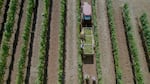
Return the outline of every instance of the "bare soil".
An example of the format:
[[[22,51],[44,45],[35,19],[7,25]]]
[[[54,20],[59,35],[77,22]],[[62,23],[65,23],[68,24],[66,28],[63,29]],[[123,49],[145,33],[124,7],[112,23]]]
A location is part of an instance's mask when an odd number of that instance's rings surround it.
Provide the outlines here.
[[[110,34],[108,24],[107,12],[105,2],[105,0],[97,0],[97,19],[98,27],[100,47],[100,52],[101,56],[100,59],[102,71],[102,78],[103,84],[116,84],[115,72],[114,67],[114,61],[112,51],[112,47],[110,38]]]
[[[116,28],[117,36],[119,51],[119,63],[122,71],[122,75],[123,81],[125,84],[134,84],[134,79],[133,81],[134,76],[133,76],[131,64],[128,50],[126,38],[125,34],[125,30],[123,25],[122,12],[121,8],[122,4],[120,1],[113,1],[113,6],[114,10],[115,20]]]
[[[138,27],[136,19],[137,17],[141,16],[142,13],[146,12],[150,18],[149,6],[150,2],[149,0],[135,0],[129,1],[131,0],[127,1],[129,2],[129,4],[131,11],[130,9],[131,13],[131,17],[133,18],[131,18],[133,26],[134,29],[133,29],[135,40],[137,44],[137,46],[139,53],[139,58],[141,67],[142,73],[144,77],[144,82],[145,84],[149,84],[150,83],[149,81],[150,77],[150,73],[149,73],[146,61],[144,50],[142,44],[141,38],[140,36]]]
[[[31,62],[30,71],[30,75],[29,84],[35,84],[35,81],[37,77],[37,73],[38,69],[37,70],[38,65],[36,64],[38,64],[39,56],[39,50],[40,40],[40,36],[42,25],[42,19],[43,17],[42,16],[44,4],[42,0],[38,0],[38,3],[35,3],[38,5],[37,14],[36,22],[35,26],[35,30],[31,32],[34,32],[33,44],[32,42],[33,45],[32,48],[33,46],[32,50],[32,54],[31,57],[32,55]],[[34,26],[33,24],[32,27]],[[32,40],[31,38],[30,40]]]
[[[49,51],[48,66],[48,80],[47,84],[54,83],[52,84],[57,84],[58,76],[58,37],[59,27],[59,23],[60,9],[59,11],[60,7],[60,1],[58,0],[52,0],[52,8],[51,16],[50,20],[51,18],[50,26],[50,30],[51,28],[50,33],[50,40],[49,45],[50,43],[49,47],[50,47]]]
[[[93,80],[92,82],[92,77],[95,77],[97,79],[96,65],[96,59],[95,55],[91,56],[87,56],[87,57],[83,59],[83,68],[82,66],[83,72],[83,78],[85,75],[89,75],[90,76],[89,80],[89,84],[92,84]],[[85,79],[82,80],[84,80],[84,84],[87,84]]]
[[[76,27],[77,29],[76,24],[77,21],[76,16],[76,0],[68,0],[67,3],[67,17],[66,32],[66,38],[65,43],[66,41],[66,53],[65,68],[65,84],[78,84],[78,79],[77,72],[78,74],[77,69],[78,69],[77,62],[77,38],[76,36],[77,32]]]

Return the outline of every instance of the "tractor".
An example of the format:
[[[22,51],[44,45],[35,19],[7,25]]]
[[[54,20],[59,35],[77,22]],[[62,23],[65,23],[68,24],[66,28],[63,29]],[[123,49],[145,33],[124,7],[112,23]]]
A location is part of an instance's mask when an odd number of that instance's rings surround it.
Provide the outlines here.
[[[92,25],[92,10],[91,6],[88,2],[84,2],[82,6],[82,17],[81,15],[82,19],[82,26],[85,27],[91,27]]]
[[[81,48],[83,52],[82,51],[83,56],[90,56],[94,54],[94,38],[93,34],[92,19],[92,10],[91,5],[87,2],[83,2],[82,6],[82,10],[81,17],[82,17],[81,22],[81,29],[79,30],[81,30],[80,34],[81,44]]]

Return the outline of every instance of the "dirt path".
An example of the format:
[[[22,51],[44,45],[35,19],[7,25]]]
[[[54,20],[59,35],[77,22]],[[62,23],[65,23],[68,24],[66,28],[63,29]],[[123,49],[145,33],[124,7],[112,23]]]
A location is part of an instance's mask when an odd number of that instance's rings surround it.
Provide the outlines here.
[[[112,52],[111,42],[110,38],[110,34],[108,26],[108,22],[106,9],[105,0],[97,0],[97,21],[98,25],[99,37],[100,46],[101,58],[100,58],[102,70],[102,76],[103,84],[116,84],[115,76],[114,63]]]
[[[117,36],[119,51],[119,62],[122,72],[122,76],[124,84],[134,84],[133,78],[134,78],[132,71],[132,68],[129,56],[129,55],[126,39],[125,32],[122,20],[122,12],[120,7],[121,7],[123,2],[117,1],[113,1],[113,6],[114,10],[115,20],[116,28]]]
[[[66,34],[66,54],[65,69],[65,84],[77,84],[78,79],[77,74],[78,73],[77,70],[78,69],[77,62],[77,39],[76,35],[77,37],[76,32],[77,34],[76,25],[76,20],[77,22],[76,15],[76,0],[68,0],[67,3],[67,19]]]
[[[39,50],[40,40],[40,36],[42,25],[42,17],[43,19],[42,15],[43,9],[44,4],[42,0],[36,0],[39,2],[35,4],[39,5],[38,6],[37,14],[37,18],[34,20],[36,21],[35,24],[32,25],[32,27],[35,26],[35,30],[31,32],[34,32],[34,37],[31,39],[29,40],[33,40],[32,47],[34,48],[31,49],[31,53],[33,53],[29,56],[33,57],[31,59],[30,74],[29,84],[34,84],[37,76],[37,70],[38,64],[37,66],[38,62],[39,56],[38,58],[39,54]]]
[[[13,31],[14,31],[12,35],[11,42],[11,47],[10,52],[11,52],[9,57],[8,58],[7,64],[7,68],[5,76],[5,79],[4,79],[7,84],[10,84],[11,81],[11,84],[15,84],[17,71],[17,65],[20,54],[22,39],[21,41],[22,37],[22,34],[24,26],[26,15],[25,16],[26,7],[27,3],[23,1],[19,1],[19,4],[18,9],[16,14],[15,23]]]
[[[137,46],[139,53],[139,58],[141,67],[142,73],[144,77],[144,82],[145,84],[149,84],[150,82],[149,81],[150,77],[150,73],[149,73],[147,65],[145,56],[144,51],[142,44],[141,38],[139,32],[138,25],[137,24],[136,17],[141,15],[143,12],[143,10],[148,11],[150,10],[148,9],[147,9],[144,7],[149,5],[147,4],[150,4],[150,2],[145,1],[147,0],[142,1],[138,0],[134,1],[136,0],[130,1],[131,3],[130,2],[131,12],[131,18],[133,26],[134,35],[137,45]],[[143,3],[143,6],[140,4]]]
[[[48,84],[50,83],[57,84],[58,76],[57,78],[58,74],[58,35],[59,25],[59,21],[60,9],[59,11],[60,7],[60,1],[58,0],[52,0],[52,14],[50,20],[51,18],[50,29],[51,29],[50,32],[50,40],[49,45],[50,43],[49,47],[50,47],[49,51],[48,66]]]

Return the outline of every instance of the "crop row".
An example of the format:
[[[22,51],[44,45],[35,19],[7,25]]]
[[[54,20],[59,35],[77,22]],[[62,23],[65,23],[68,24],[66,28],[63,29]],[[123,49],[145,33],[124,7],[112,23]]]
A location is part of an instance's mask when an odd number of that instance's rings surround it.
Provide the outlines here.
[[[59,27],[59,54],[58,61],[59,59],[58,63],[59,61],[58,74],[58,84],[63,84],[64,78],[64,58],[65,52],[64,54],[65,44],[65,25],[66,21],[65,23],[66,17],[66,0],[61,0],[60,3],[60,20],[59,24],[60,22]]]
[[[125,4],[123,7],[123,19],[126,33],[128,45],[131,58],[132,58],[132,64],[134,72],[134,76],[137,84],[144,84],[142,72],[141,73],[139,58],[138,59],[139,55],[137,48],[137,47],[133,34],[133,28],[132,28],[130,15],[129,8],[128,4]]]
[[[23,84],[24,77],[22,76],[24,76],[24,72],[26,60],[28,48],[28,45],[30,33],[31,22],[32,20],[31,21],[32,17],[32,13],[34,5],[34,0],[29,0],[27,5],[27,9],[26,16],[27,17],[25,22],[24,29],[22,36],[23,44],[22,42],[21,48],[21,52],[20,57],[18,62],[18,66],[17,79],[16,83],[19,84]]]
[[[15,21],[15,15],[16,13],[18,0],[11,0],[9,6],[9,8],[7,14],[7,18],[6,22],[4,26],[4,32],[3,36],[2,43],[0,50],[0,84],[4,83],[3,82],[3,78],[5,73],[5,69],[7,61],[7,57],[9,56],[9,51],[10,47],[9,49],[10,42],[9,44],[12,34],[13,28]]]
[[[117,40],[116,35],[116,28],[114,18],[113,11],[112,0],[106,0],[107,11],[108,17],[108,22],[109,24],[111,37],[113,53],[115,66],[116,80],[117,84],[122,84],[122,75],[121,70],[119,64],[119,53]]]
[[[81,1],[79,0],[77,0],[77,34],[78,42],[77,40],[78,50],[78,84],[83,84],[83,79],[82,66],[82,59],[81,52],[80,43],[81,45],[80,40],[80,32],[81,24],[80,26],[81,22]]]
[[[146,48],[147,58],[148,62],[147,60],[148,64],[149,72],[150,70],[150,25],[148,21],[148,18],[146,13],[145,13],[141,15],[140,20],[142,28],[142,32],[144,43]]]
[[[0,0],[0,13],[1,15],[1,10],[4,4],[3,5],[4,1],[5,0]]]
[[[32,17],[33,10],[34,4],[34,0],[29,0],[27,6],[26,17],[25,26],[24,24],[24,29],[22,37],[23,42],[21,46],[21,52],[20,57],[18,63],[18,69],[17,76],[16,80],[17,78],[16,83],[19,84],[23,84],[24,76],[24,72],[26,60],[28,48],[28,45],[30,33],[31,22],[32,20],[31,21]]]
[[[100,54],[99,43],[99,39],[97,25],[97,21],[96,17],[97,19],[96,14],[96,0],[92,0],[92,12],[93,16],[92,14],[93,21],[94,35],[95,45],[95,49],[96,55],[95,53],[96,57],[96,67],[98,79],[98,84],[102,84],[102,74],[100,60]]]
[[[40,49],[39,53],[38,68],[37,77],[36,84],[43,84],[44,82],[44,75],[45,61],[46,52],[47,44],[46,46],[47,42],[47,36],[48,28],[49,22],[48,24],[49,20],[49,0],[43,0],[44,6],[43,12],[42,17],[43,15],[42,25],[40,37]]]

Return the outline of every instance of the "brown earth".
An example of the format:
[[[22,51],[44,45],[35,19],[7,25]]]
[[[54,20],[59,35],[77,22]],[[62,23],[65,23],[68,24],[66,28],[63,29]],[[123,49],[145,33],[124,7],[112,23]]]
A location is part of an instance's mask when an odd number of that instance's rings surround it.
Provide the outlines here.
[[[76,16],[76,0],[68,0],[67,3],[67,17],[66,32],[66,38],[65,43],[66,41],[66,53],[65,68],[65,84],[78,84],[78,79],[77,72],[78,74],[77,69],[78,69],[77,62],[77,38],[76,36],[77,32],[76,27],[77,29],[76,24],[77,21]]]
[[[97,79],[96,65],[96,59],[95,55],[91,56],[87,56],[86,58],[83,58],[83,68],[82,66],[83,72],[83,78],[85,75],[89,75],[90,76],[89,80],[89,84],[92,84],[93,80],[92,82],[92,77],[95,77]],[[87,84],[85,79],[82,80],[84,80],[84,84]]]
[[[37,73],[38,69],[37,70],[38,65],[39,55],[39,50],[40,40],[40,36],[42,25],[42,19],[43,17],[42,16],[44,4],[42,0],[38,0],[38,3],[37,16],[35,28],[35,30],[31,32],[34,32],[33,45],[32,56],[31,60],[30,75],[29,84],[35,84],[35,81],[37,77]]]
[[[105,2],[105,0],[97,0],[97,22],[98,28],[99,38],[100,52],[101,56],[100,59],[102,71],[102,80],[103,84],[116,84],[115,72],[114,67],[114,62],[112,52],[112,48],[111,44],[110,35],[108,24],[107,12]]]
[[[117,36],[119,51],[119,63],[122,71],[122,75],[123,81],[125,84],[134,84],[134,79],[133,81],[134,76],[133,76],[131,64],[128,50],[127,43],[126,39],[125,32],[123,24],[122,13],[122,11],[120,7],[122,6],[122,3],[119,1],[113,1],[113,6],[114,10],[115,20],[116,28]]]
[[[50,32],[50,40],[49,45],[50,43],[49,47],[50,47],[49,51],[48,66],[48,80],[47,84],[52,84],[50,83],[55,84],[57,84],[58,76],[58,40],[59,24],[60,8],[60,1],[58,0],[51,0],[53,1],[52,4],[52,10],[51,15],[52,13],[51,17],[50,28],[51,29]]]

